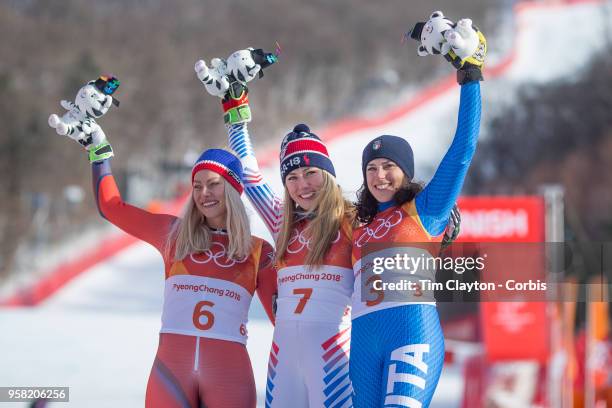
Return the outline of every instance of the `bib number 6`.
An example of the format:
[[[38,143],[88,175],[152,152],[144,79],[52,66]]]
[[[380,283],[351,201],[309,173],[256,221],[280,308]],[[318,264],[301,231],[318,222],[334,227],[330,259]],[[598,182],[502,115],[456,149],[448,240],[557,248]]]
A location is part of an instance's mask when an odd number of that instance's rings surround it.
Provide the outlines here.
[[[208,330],[213,326],[214,322],[214,314],[210,310],[206,310],[205,308],[214,306],[214,303],[209,301],[200,301],[195,306],[192,318],[195,327],[200,330]]]

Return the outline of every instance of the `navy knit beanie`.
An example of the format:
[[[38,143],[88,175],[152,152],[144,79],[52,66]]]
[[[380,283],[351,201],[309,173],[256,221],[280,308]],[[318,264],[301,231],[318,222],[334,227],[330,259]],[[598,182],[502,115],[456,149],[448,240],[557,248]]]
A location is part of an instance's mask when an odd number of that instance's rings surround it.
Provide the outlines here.
[[[309,127],[304,124],[299,124],[294,127],[293,131],[286,135],[281,144],[280,161],[280,168],[282,181],[284,186],[286,176],[292,171],[298,168],[305,167],[316,167],[327,171],[335,177],[335,171],[326,147],[317,135],[311,133]]]
[[[374,159],[383,158],[389,159],[396,163],[410,180],[414,177],[414,158],[412,149],[409,143],[401,137],[389,135],[382,135],[369,142],[362,152],[362,170],[364,181],[366,178],[366,168],[368,163]]]

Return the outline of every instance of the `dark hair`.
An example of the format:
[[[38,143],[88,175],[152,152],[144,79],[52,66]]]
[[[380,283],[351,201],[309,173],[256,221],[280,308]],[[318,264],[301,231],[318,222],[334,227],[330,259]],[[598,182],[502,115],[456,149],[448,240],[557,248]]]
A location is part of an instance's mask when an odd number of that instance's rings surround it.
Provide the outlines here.
[[[364,181],[357,193],[357,201],[355,204],[357,212],[357,220],[362,223],[369,224],[378,212],[378,202],[369,190],[367,185],[367,181]],[[405,180],[402,186],[395,194],[393,198],[396,205],[400,206],[407,202],[412,201],[416,196],[424,187],[423,183],[419,182],[415,182],[405,179]]]

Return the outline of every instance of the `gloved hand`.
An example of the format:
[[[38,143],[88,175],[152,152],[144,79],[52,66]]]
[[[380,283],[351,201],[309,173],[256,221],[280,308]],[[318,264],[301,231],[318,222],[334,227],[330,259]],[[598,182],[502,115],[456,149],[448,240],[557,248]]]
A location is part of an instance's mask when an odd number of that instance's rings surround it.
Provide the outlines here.
[[[472,21],[468,19],[459,20],[456,24],[444,17],[443,12],[437,11],[432,13],[428,21],[417,23],[410,32],[410,37],[420,42],[417,51],[419,56],[442,54],[457,70],[457,80],[460,85],[472,81],[483,80],[481,71],[487,50],[486,38],[476,27],[472,26]]]
[[[89,159],[91,163],[97,162],[114,156],[112,147],[106,138],[104,131],[93,119],[89,119],[74,125],[67,125],[63,122],[59,121],[58,115],[52,114],[49,118],[49,124],[57,130],[59,135],[61,129],[64,133],[63,134],[79,143],[87,150]],[[69,134],[65,129],[71,129]]]
[[[227,62],[217,58],[211,61],[211,70],[207,67],[206,63],[202,60],[197,61],[194,67],[198,78],[204,85],[207,91],[212,95],[222,98],[222,105],[224,113],[224,122],[228,124],[235,124],[249,122],[251,119],[250,108],[248,104],[248,90],[246,86],[246,82],[242,82],[237,79],[234,73],[244,79],[252,80],[261,69],[258,65],[255,69],[249,70],[235,58],[232,61],[231,72]],[[232,56],[236,56],[248,50],[236,51]],[[253,72],[253,76],[249,76],[249,72]]]
[[[443,35],[450,46],[450,51],[444,56],[454,67],[458,69],[457,76],[458,83],[461,84],[476,80],[483,81],[482,70],[487,50],[487,44],[485,36],[473,25],[471,19],[461,19],[457,23],[454,29],[446,31]]]
[[[88,152],[90,162],[100,161],[113,156],[112,148],[108,142],[104,132],[95,119],[104,115],[113,103],[118,106],[118,102],[111,95],[118,88],[119,82],[115,77],[101,76],[95,81],[91,81],[79,90],[74,103],[65,100],[61,101],[61,106],[68,111],[61,117],[55,114],[49,116],[48,123],[58,134],[67,136],[81,144]]]
[[[231,77],[231,81],[229,85],[229,89],[222,101],[222,105],[224,113],[224,122],[231,125],[232,124],[247,123],[251,121],[251,112],[248,99],[248,87],[239,81],[235,80]]]
[[[454,28],[445,32],[444,37],[450,46],[448,55],[453,65],[458,69],[462,68],[467,63],[482,68],[487,50],[486,39],[482,33],[478,28],[472,25],[472,19],[461,19],[456,24]]]
[[[445,232],[441,244],[441,250],[445,249],[453,243],[457,238],[459,236],[461,223],[461,216],[457,204],[455,204],[451,212]]]
[[[263,69],[279,60],[276,54],[266,53],[261,49],[248,48],[232,53],[226,61],[216,58],[211,61],[212,70],[208,68],[203,60],[196,61],[195,70],[198,77],[210,94],[222,98],[222,104],[224,112],[224,120],[226,124],[232,124],[245,123],[251,121],[251,114],[248,102],[248,89],[246,84],[252,80],[259,74],[259,78],[263,76]]]

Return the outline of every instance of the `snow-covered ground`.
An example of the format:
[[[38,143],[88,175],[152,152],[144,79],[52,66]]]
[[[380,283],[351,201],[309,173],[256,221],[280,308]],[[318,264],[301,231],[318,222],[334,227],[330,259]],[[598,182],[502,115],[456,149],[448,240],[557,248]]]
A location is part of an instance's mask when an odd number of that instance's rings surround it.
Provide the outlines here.
[[[147,378],[155,353],[160,322],[163,287],[163,272],[161,260],[156,251],[146,244],[137,244],[81,275],[59,291],[41,306],[36,308],[4,309],[0,311],[0,386],[70,386],[70,406],[83,407],[142,407]],[[514,58],[503,76],[483,82],[483,119],[496,104],[510,102],[516,85],[530,81],[539,82],[551,81],[579,72],[590,56],[600,50],[606,37],[606,21],[612,13],[612,2],[586,2],[570,5],[541,5],[524,9],[515,19],[517,30]],[[458,87],[454,87],[405,116],[399,117],[382,127],[353,132],[335,140],[329,146],[340,184],[350,193],[358,188],[361,177],[359,164],[362,147],[373,137],[383,133],[404,136],[409,140],[415,152],[417,177],[427,182],[454,134],[458,101]],[[249,348],[255,372],[259,401],[263,402],[265,374],[272,331],[258,302],[254,301],[249,326]],[[444,369],[432,407],[456,408],[461,400],[462,383],[460,366],[448,365]],[[263,171],[278,192],[282,190],[276,167]],[[268,237],[260,221],[253,217],[255,230],[260,236]],[[0,406],[25,406],[0,403]]]

